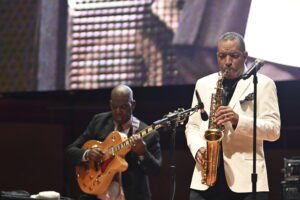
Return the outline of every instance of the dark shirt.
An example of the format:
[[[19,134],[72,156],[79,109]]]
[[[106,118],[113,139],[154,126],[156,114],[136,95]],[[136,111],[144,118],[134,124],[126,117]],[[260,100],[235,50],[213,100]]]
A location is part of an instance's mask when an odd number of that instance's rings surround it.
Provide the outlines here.
[[[235,79],[224,79],[223,83],[223,87],[222,100],[223,105],[227,106],[229,103],[232,97],[235,90],[237,84],[240,79],[241,78],[237,78]]]
[[[222,104],[226,106],[228,105],[232,97],[235,90],[237,84],[240,79],[241,78],[238,78],[234,79],[224,79],[223,82],[222,100]],[[221,181],[223,178],[223,182],[225,179],[224,168],[222,147],[222,143],[221,142],[220,153],[220,167],[218,170],[218,177],[221,177]]]

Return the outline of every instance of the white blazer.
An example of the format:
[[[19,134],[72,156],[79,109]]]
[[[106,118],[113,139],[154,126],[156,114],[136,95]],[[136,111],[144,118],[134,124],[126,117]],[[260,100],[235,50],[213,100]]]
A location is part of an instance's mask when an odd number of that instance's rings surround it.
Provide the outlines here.
[[[227,183],[230,189],[235,192],[251,192],[252,188],[251,175],[253,171],[253,156],[252,152],[253,134],[253,98],[246,100],[246,96],[250,97],[254,90],[253,85],[253,76],[246,80],[240,80],[237,85],[229,105],[239,116],[239,121],[235,130],[230,122],[225,124],[225,133],[222,142],[223,153],[225,173]],[[279,111],[276,87],[274,81],[264,75],[258,74],[257,97],[257,151],[256,155],[257,159],[256,167],[257,177],[257,191],[269,191],[263,145],[263,140],[272,141],[276,141],[280,136],[280,115]],[[203,136],[208,127],[208,121],[202,121],[200,115],[199,111],[189,117],[185,133],[188,146],[194,158],[200,147],[206,147],[206,142]],[[206,111],[210,112],[211,94],[215,93],[218,74],[215,73],[198,80],[195,87],[199,94],[204,104]],[[202,178],[199,166],[196,162],[190,188],[197,190],[205,190],[209,187],[201,183]],[[194,92],[192,106],[197,105],[197,99]]]

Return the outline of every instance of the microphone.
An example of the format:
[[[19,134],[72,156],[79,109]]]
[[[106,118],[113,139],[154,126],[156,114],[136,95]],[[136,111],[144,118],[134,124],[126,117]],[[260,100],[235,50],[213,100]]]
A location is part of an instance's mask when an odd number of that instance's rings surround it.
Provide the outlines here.
[[[196,91],[196,98],[197,98],[200,111],[201,115],[201,119],[204,121],[207,121],[208,119],[208,115],[206,111],[204,110],[204,106],[203,102],[202,102],[198,92],[196,89],[195,93]]]
[[[264,65],[264,60],[258,59],[256,59],[254,63],[246,73],[242,75],[242,79],[245,80],[247,79],[256,72],[260,70],[259,69]]]

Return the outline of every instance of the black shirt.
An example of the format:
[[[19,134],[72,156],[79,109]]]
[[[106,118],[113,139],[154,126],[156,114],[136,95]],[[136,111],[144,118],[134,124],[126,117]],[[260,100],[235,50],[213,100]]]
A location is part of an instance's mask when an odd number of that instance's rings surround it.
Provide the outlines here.
[[[226,106],[228,105],[232,97],[235,90],[237,84],[240,79],[241,78],[236,78],[234,79],[224,79],[223,81],[223,85],[222,100],[222,104]]]

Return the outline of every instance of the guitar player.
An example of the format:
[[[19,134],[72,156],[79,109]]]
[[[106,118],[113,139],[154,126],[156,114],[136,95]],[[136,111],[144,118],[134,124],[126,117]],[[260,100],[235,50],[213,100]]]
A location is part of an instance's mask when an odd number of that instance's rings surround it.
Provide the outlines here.
[[[125,85],[119,85],[111,90],[110,108],[111,112],[100,113],[95,115],[84,132],[70,145],[66,148],[66,159],[74,165],[91,161],[97,163],[102,162],[104,153],[99,150],[99,148],[91,148],[87,150],[82,149],[82,147],[87,141],[92,140],[104,141],[110,133],[117,130],[123,134],[126,134],[133,139],[133,143],[131,143],[131,150],[126,154],[125,159],[128,164],[128,169],[121,173],[116,173],[106,192],[100,195],[82,194],[78,199],[85,200],[91,200],[95,199],[108,200],[151,200],[151,195],[148,178],[148,175],[158,172],[162,162],[161,150],[159,140],[159,134],[155,133],[151,134],[144,138],[137,134],[136,133],[144,129],[147,125],[132,115],[136,104],[131,88]]]

